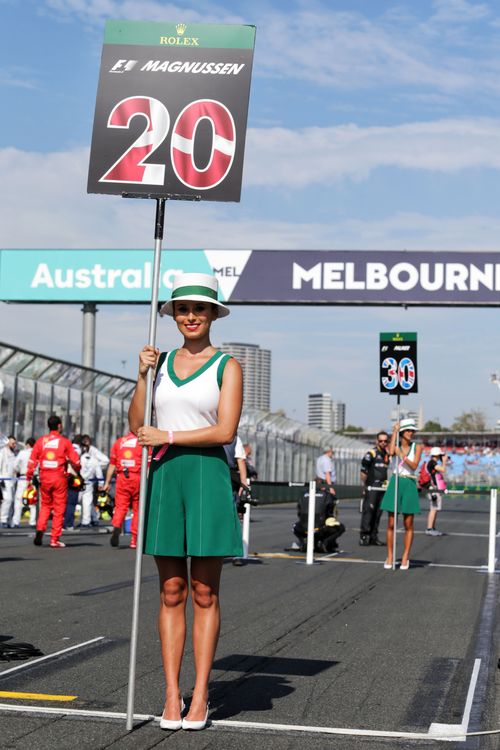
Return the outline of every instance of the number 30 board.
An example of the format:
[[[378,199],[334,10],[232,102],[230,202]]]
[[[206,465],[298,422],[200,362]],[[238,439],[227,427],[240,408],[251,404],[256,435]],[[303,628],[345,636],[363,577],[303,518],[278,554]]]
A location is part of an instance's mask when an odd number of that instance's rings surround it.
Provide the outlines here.
[[[115,21],[108,21],[106,25],[94,121],[87,192],[114,194],[129,193],[143,195],[190,197],[197,195],[205,200],[240,201],[244,150],[255,33],[255,26]]]
[[[417,334],[413,332],[407,333],[380,333],[380,391],[400,395],[418,392],[417,369]]]

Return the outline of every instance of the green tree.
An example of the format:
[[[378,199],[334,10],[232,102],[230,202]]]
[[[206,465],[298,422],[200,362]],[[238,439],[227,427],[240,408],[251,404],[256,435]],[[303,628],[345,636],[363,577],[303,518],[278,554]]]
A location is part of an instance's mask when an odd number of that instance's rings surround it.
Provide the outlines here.
[[[444,432],[449,431],[447,427],[442,426],[440,422],[436,419],[431,419],[426,422],[423,428],[423,431],[428,432]]]
[[[364,428],[356,426],[351,425],[347,425],[342,432],[345,433],[350,432],[359,433],[364,432]]]
[[[451,426],[452,431],[464,432],[467,431],[480,432],[486,430],[486,414],[480,409],[473,409],[467,412],[463,412],[457,417],[455,419]]]

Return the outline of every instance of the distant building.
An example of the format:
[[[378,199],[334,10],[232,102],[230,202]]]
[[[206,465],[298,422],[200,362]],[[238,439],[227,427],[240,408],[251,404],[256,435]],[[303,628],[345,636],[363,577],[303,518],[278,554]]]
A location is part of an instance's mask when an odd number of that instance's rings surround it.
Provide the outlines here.
[[[340,432],[344,431],[346,423],[346,404],[340,401],[336,401],[332,403],[332,432]]]
[[[425,423],[424,422],[423,407],[421,406],[416,409],[411,410],[403,408],[403,405],[400,410],[400,419],[414,419],[418,430],[421,431],[423,428]],[[397,421],[397,417],[398,413],[396,408],[391,409],[391,421],[393,424]]]
[[[333,431],[333,423],[332,400],[331,394],[327,393],[308,394],[308,425],[313,427],[331,432]]]
[[[265,410],[270,410],[271,368],[271,350],[261,349],[258,345],[232,342],[220,344],[220,350],[235,357],[241,365],[243,370],[244,385],[243,404],[244,408],[255,408]]]

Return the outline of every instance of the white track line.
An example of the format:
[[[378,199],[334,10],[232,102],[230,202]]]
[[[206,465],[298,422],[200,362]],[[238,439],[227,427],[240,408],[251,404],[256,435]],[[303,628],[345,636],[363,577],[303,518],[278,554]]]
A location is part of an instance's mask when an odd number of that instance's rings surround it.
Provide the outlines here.
[[[102,718],[119,719],[125,721],[127,716],[125,712],[90,711],[82,709],[68,709],[42,706],[38,707],[33,706],[29,707],[13,704],[0,704],[0,711],[9,711],[34,715],[45,714],[64,716],[80,716]],[[159,721],[161,717],[156,717],[152,715],[134,714],[134,719],[140,721]]]
[[[457,725],[434,723],[430,724],[429,735],[436,736],[436,734],[455,733],[454,740],[466,741],[468,728],[473,700],[481,663],[481,659],[475,659],[474,665],[471,677],[461,724]]]
[[[443,532],[443,537],[456,537],[485,538],[489,538],[489,534],[485,533],[448,532]],[[415,531],[415,535],[427,535],[425,531]],[[404,529],[401,529],[401,532],[404,533]]]
[[[211,725],[218,727],[257,729],[279,731],[297,732],[311,734],[322,734],[352,736],[363,736],[393,738],[420,739],[438,739],[437,736],[429,737],[429,734],[424,732],[398,732],[379,730],[371,730],[339,728],[308,726],[304,725],[278,724],[258,722],[232,721],[225,720],[214,720]],[[442,740],[443,736],[438,738]]]
[[[432,567],[439,568],[462,569],[478,571],[487,566],[479,565],[469,565],[447,564],[428,563],[422,564],[417,563],[413,567],[410,560],[410,565],[413,569],[422,568],[428,568]],[[365,564],[382,565],[384,561],[364,560],[357,558],[350,558],[325,555],[326,556],[316,557],[316,561],[339,562]]]
[[[461,740],[463,734],[462,725],[452,726],[450,731],[446,730],[440,733],[436,730],[432,735],[427,732],[405,732],[324,727],[270,723],[221,720],[214,720],[209,723],[215,728],[252,729],[271,731],[281,731],[312,734],[335,735],[356,737],[357,736],[386,738],[391,739],[418,739],[436,741],[452,741]],[[117,712],[95,711],[88,711],[81,709],[74,709],[43,707],[27,707],[18,705],[0,704],[0,711],[23,713],[29,715],[39,715],[43,714],[73,717],[83,717],[105,719],[116,719],[125,721],[127,713]],[[134,714],[134,721],[153,721],[159,724],[160,718],[152,715]]]
[[[61,655],[103,640],[105,636],[100,636],[85,642],[77,644],[52,654],[46,655],[30,661],[25,662],[22,664],[12,668],[0,672],[0,679],[4,676],[11,673],[18,672],[31,667],[36,664],[49,660]]]

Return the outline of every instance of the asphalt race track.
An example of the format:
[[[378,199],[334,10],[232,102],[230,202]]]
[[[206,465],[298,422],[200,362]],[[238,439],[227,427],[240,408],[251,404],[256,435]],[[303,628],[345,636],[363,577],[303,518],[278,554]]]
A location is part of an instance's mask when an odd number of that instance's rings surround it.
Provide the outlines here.
[[[304,555],[285,551],[294,540],[290,529],[296,514],[293,506],[266,506],[252,511],[250,551],[259,555],[241,568],[225,563],[222,588],[222,630],[211,686],[211,724],[204,732],[163,732],[151,717],[162,712],[163,678],[155,623],[158,595],[154,561],[144,557],[135,713],[145,717],[127,734],[124,718],[105,715],[126,712],[126,706],[134,553],[127,548],[129,536],[122,536],[120,549],[110,548],[108,533],[80,532],[65,534],[66,550],[33,547],[31,529],[3,530],[0,536],[1,613],[0,646],[0,747],[21,750],[187,748],[219,750],[255,748],[259,743],[277,750],[380,748],[499,748],[500,734],[473,734],[500,729],[498,621],[498,575],[485,573],[488,545],[488,497],[446,500],[446,508],[437,519],[446,536],[435,538],[423,534],[426,513],[418,517],[410,571],[384,571],[385,548],[359,547],[357,501],[343,501],[339,513],[348,530],[340,540],[343,553],[311,567],[304,564]],[[189,647],[183,670],[183,692],[188,702],[193,682],[192,652]],[[19,643],[30,643],[40,652],[24,660],[10,659]],[[36,713],[40,707],[77,714]]]

